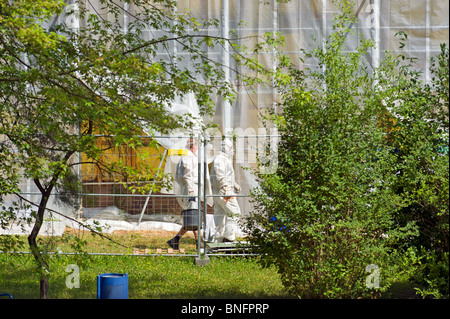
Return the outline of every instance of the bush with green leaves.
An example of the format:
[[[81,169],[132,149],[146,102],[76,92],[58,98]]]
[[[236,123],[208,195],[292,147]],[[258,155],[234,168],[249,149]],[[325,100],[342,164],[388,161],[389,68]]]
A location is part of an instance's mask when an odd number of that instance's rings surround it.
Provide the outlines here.
[[[424,297],[431,296],[437,298],[448,298],[449,294],[448,286],[449,282],[449,261],[448,257],[449,245],[449,185],[448,181],[449,169],[448,133],[449,125],[449,48],[442,43],[440,55],[431,59],[430,72],[432,76],[430,83],[424,85],[412,77],[413,81],[400,80],[402,90],[396,95],[404,103],[396,103],[392,100],[392,111],[400,118],[394,126],[389,138],[389,143],[398,149],[398,164],[402,167],[398,178],[392,186],[408,203],[405,207],[396,212],[395,219],[398,224],[403,225],[408,222],[414,222],[418,229],[418,236],[404,241],[400,247],[416,250],[421,259],[418,269],[412,277],[413,282],[420,286],[418,293]]]
[[[349,298],[377,296],[388,288],[395,279],[393,260],[390,256],[394,249],[402,249],[422,235],[417,219],[399,218],[402,212],[420,199],[440,210],[439,215],[448,216],[448,208],[443,205],[448,198],[448,181],[442,174],[448,166],[448,154],[440,157],[435,144],[444,137],[446,132],[437,116],[436,108],[443,105],[442,98],[428,98],[433,88],[420,82],[420,73],[413,69],[413,59],[387,53],[377,69],[372,70],[365,57],[375,44],[363,38],[353,52],[346,52],[345,44],[350,31],[347,27],[355,21],[351,6],[343,2],[338,4],[343,12],[334,19],[334,31],[323,46],[305,54],[305,59],[319,62],[317,68],[301,71],[282,60],[289,73],[277,81],[282,95],[281,114],[272,114],[281,134],[277,172],[273,174],[257,174],[260,186],[253,191],[255,210],[245,222],[244,227],[257,250],[264,255],[263,263],[276,265],[286,288],[301,298]],[[380,280],[372,281],[375,269]]]

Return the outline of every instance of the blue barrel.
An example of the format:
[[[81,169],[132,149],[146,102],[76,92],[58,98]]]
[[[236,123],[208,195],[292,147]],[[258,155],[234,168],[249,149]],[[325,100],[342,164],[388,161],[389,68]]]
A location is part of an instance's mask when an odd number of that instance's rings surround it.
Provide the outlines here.
[[[103,274],[97,276],[97,299],[128,299],[128,274],[107,273]]]

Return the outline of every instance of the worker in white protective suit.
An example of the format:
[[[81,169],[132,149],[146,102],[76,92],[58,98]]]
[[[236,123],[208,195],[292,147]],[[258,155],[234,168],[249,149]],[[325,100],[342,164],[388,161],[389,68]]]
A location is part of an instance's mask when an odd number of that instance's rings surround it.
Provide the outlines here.
[[[226,138],[221,145],[221,150],[212,162],[211,173],[211,186],[214,195],[224,195],[219,197],[214,197],[214,219],[216,227],[215,238],[216,242],[231,242],[235,241],[235,235],[237,228],[237,223],[241,213],[239,205],[235,196],[228,196],[240,192],[241,188],[235,181],[235,172],[234,172],[232,159],[234,154],[232,141]]]
[[[193,231],[196,242],[198,239],[198,187],[198,156],[197,158],[198,143],[197,139],[190,138],[187,143],[188,151],[186,156],[182,156],[177,166],[175,180],[178,184],[180,195],[190,195],[190,197],[177,198],[178,202],[182,208],[183,225],[176,236],[167,242],[168,245],[174,249],[179,249],[179,243],[184,234],[188,231]],[[211,194],[208,171],[207,173],[207,194]],[[203,176],[201,176],[201,194],[203,194]],[[213,202],[210,198],[208,204],[212,207]]]

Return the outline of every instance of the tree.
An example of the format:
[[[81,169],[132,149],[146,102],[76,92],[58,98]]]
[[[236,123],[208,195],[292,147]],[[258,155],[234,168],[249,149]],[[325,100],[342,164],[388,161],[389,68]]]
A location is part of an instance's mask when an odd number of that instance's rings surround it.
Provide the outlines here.
[[[442,140],[447,133],[432,111],[440,108],[448,114],[448,109],[442,108],[449,100],[443,95],[437,95],[420,81],[420,73],[414,70],[410,60],[401,55],[395,56],[387,53],[379,68],[372,70],[364,57],[375,43],[363,38],[353,52],[345,52],[345,42],[351,31],[348,26],[355,22],[352,6],[345,1],[336,2],[342,12],[335,17],[333,26],[334,30],[323,46],[305,54],[305,58],[318,62],[318,68],[301,71],[285,62],[287,76],[278,79],[278,87],[282,95],[281,114],[273,114],[273,119],[278,125],[281,137],[277,171],[273,174],[256,173],[260,185],[253,193],[255,211],[244,223],[249,239],[262,254],[262,263],[276,265],[285,286],[294,294],[302,298],[347,298],[376,295],[387,289],[394,279],[391,275],[395,261],[391,254],[402,247],[402,242],[417,238],[421,230],[415,219],[406,218],[399,222],[399,214],[417,200],[423,184],[433,199],[420,198],[440,207],[440,214],[448,217],[448,208],[443,208],[448,199],[448,179],[442,175],[448,165],[448,155],[437,158],[436,141]],[[380,280],[375,283],[369,280],[374,270]],[[435,98],[429,99],[431,92]]]
[[[20,178],[30,178],[41,192],[41,198],[33,220],[34,225],[27,241],[41,273],[40,297],[47,298],[49,262],[41,252],[37,240],[52,191],[76,195],[79,191],[80,183],[72,168],[81,163],[76,154],[85,153],[88,162],[101,166],[104,170],[138,180],[155,174],[151,169],[134,170],[125,163],[120,162],[109,164],[100,161],[101,154],[107,149],[125,146],[135,149],[143,144],[135,135],[142,135],[142,130],[164,134],[172,129],[182,127],[189,128],[189,122],[170,113],[167,107],[176,97],[190,92],[194,93],[203,114],[212,114],[213,106],[212,93],[231,100],[234,92],[225,80],[222,65],[204,54],[205,48],[219,46],[227,42],[239,58],[239,62],[254,70],[265,71],[250,59],[246,59],[233,39],[204,35],[199,30],[218,24],[216,20],[199,21],[187,12],[174,14],[176,3],[168,0],[151,2],[139,0],[120,2],[102,0],[98,2],[100,8],[90,6],[90,2],[79,1],[68,7],[63,1],[0,1],[0,59],[1,63],[0,76],[0,173],[2,177],[0,195],[19,193],[17,184]],[[174,42],[186,55],[167,55],[167,59],[158,57],[157,53],[169,48]],[[17,218],[14,209],[2,209],[2,222]],[[96,145],[96,133],[107,136],[108,144],[106,149]],[[81,22],[78,28],[57,17],[77,16]],[[142,36],[143,30],[149,26],[160,34],[148,40]],[[126,33],[121,18],[124,12],[130,17]],[[245,82],[245,74],[240,77]]]

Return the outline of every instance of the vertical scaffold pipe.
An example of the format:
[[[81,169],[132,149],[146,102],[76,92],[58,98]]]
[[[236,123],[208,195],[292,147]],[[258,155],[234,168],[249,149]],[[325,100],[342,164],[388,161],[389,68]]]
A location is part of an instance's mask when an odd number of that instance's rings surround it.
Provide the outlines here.
[[[197,201],[198,205],[197,206],[198,211],[197,242],[197,247],[198,257],[200,260],[201,256],[201,249],[200,228],[202,224],[201,218],[202,220],[201,211],[201,174],[202,170],[201,159],[201,136],[199,133],[197,143],[198,147],[197,152],[198,167],[197,165],[198,173],[198,182]]]

